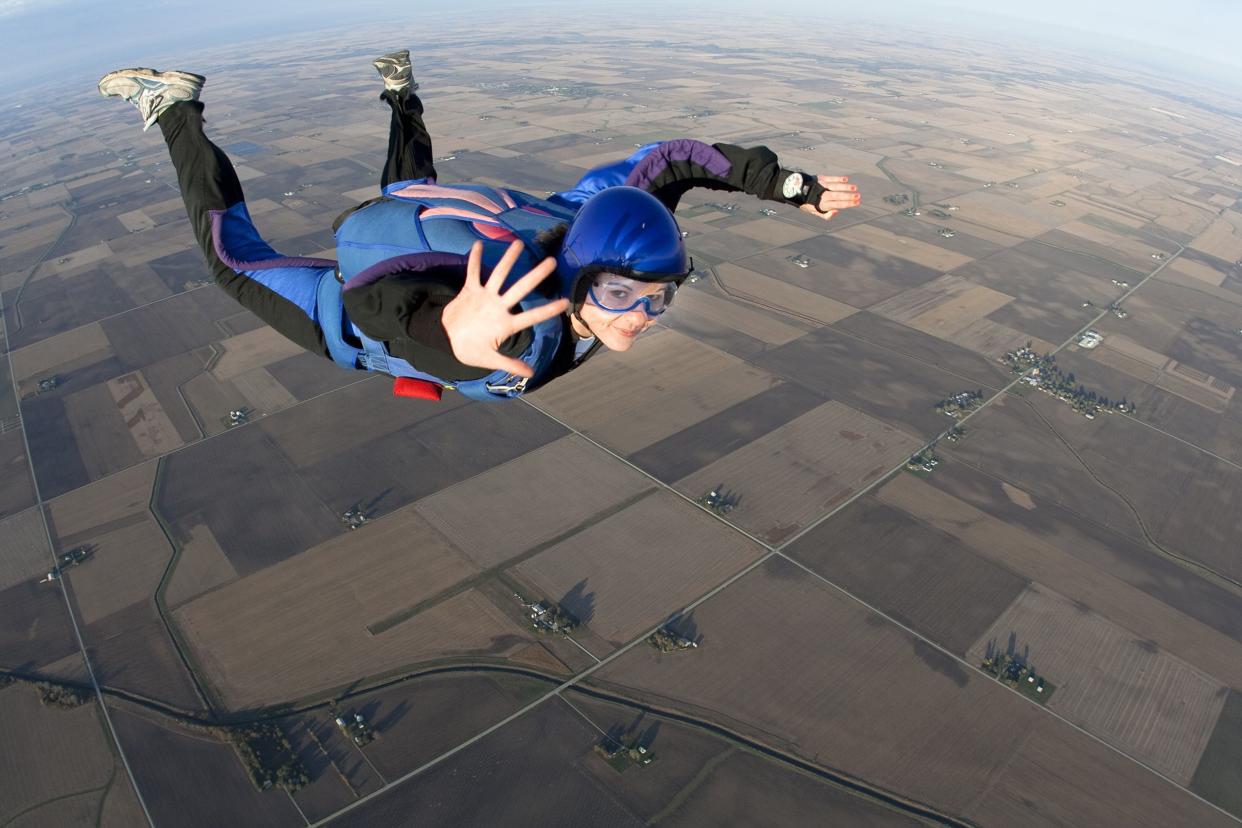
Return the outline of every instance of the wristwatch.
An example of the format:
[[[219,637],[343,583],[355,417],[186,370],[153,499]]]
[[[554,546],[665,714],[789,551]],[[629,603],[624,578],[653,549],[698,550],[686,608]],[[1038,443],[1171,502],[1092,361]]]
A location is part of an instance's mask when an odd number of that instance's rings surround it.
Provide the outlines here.
[[[782,185],[781,193],[784,198],[801,204],[805,202],[810,189],[810,185],[814,179],[809,175],[795,171],[788,173]]]

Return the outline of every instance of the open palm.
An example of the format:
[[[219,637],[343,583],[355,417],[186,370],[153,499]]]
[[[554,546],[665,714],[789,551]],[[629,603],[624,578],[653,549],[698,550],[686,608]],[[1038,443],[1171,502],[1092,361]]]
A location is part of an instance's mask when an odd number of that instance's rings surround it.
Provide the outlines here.
[[[533,368],[525,362],[502,354],[499,350],[502,343],[516,333],[565,312],[569,306],[568,300],[560,299],[535,309],[515,314],[510,311],[541,282],[555,271],[555,258],[546,258],[505,291],[500,291],[510,271],[522,252],[523,243],[514,241],[493,269],[485,284],[482,280],[482,242],[476,242],[470,250],[465,284],[457,296],[445,306],[441,319],[456,358],[465,365],[503,371],[522,377],[533,377]]]

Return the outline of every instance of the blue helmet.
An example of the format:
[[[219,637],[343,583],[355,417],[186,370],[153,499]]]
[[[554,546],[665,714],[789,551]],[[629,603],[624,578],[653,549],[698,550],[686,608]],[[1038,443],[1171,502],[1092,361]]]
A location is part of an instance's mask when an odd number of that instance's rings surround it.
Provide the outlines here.
[[[617,186],[604,189],[588,199],[571,222],[557,257],[558,274],[566,295],[576,295],[580,277],[604,269],[642,281],[657,282],[683,281],[689,270],[687,256],[680,230],[671,212],[653,195],[637,187]]]

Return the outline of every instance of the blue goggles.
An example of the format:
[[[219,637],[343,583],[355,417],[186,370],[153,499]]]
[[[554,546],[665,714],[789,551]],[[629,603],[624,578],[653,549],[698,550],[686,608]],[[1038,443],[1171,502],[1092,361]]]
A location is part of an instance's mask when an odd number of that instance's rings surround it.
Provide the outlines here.
[[[593,304],[606,311],[619,314],[634,310],[641,305],[648,316],[655,317],[661,315],[671,303],[677,289],[676,282],[656,283],[662,289],[653,294],[643,294],[654,284],[611,274],[602,274],[588,288],[588,295]]]

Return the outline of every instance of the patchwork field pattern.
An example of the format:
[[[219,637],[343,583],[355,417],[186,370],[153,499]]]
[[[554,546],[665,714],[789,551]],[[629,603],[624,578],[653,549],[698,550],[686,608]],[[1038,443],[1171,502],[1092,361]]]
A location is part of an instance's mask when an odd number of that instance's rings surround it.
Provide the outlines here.
[[[577,8],[570,25],[497,10],[493,38],[452,11],[423,10],[414,62],[437,181],[495,185],[547,197],[649,143],[693,139],[692,165],[732,147],[768,147],[747,178],[765,190],[776,167],[847,176],[863,200],[830,221],[777,199],[664,183],[694,264],[669,313],[626,352],[603,352],[520,402],[395,399],[386,377],[345,370],[284,338],[212,282],[161,140],[139,134],[132,108],[97,97],[86,78],[5,85],[0,95],[0,306],[8,352],[0,378],[0,825],[143,825],[141,798],[157,825],[583,824],[910,825],[924,818],[982,825],[1217,826],[1240,820],[1242,644],[1237,538],[1242,535],[1242,249],[1236,95],[1201,80],[1108,65],[1101,53],[1068,58],[1029,42],[998,44],[836,19],[828,33],[781,19],[633,18],[621,34],[604,14]],[[257,228],[280,255],[334,257],[336,218],[378,194],[391,114],[368,64],[392,23],[337,28],[330,40],[293,34],[186,52],[187,65],[211,66],[206,133],[233,162]],[[1052,353],[1089,392],[1138,405],[1091,421],[1064,402],[1017,385],[954,432],[936,401],[978,389],[986,400],[1016,379],[1003,356],[1025,346]],[[220,727],[264,722],[283,733],[261,749],[300,761],[310,779],[296,792],[256,786]],[[978,670],[983,652],[1010,646],[1058,688],[1045,708]],[[582,623],[567,635],[538,630],[536,601],[552,602]],[[95,704],[94,678],[128,764],[122,766]],[[901,468],[930,443],[941,462],[929,473]],[[79,546],[90,555],[56,573],[57,556]],[[1095,350],[1073,345],[1088,327],[1104,336]],[[375,740],[350,731],[358,714]],[[732,508],[701,502],[714,489]]]
[[[1151,641],[1140,640],[1103,617],[1039,585],[1032,585],[1003,613],[968,653],[973,660],[980,661],[989,653],[1012,652],[1056,686],[1051,708],[1182,784],[1189,784],[1225,703],[1227,688],[1214,678],[1162,650]]]

